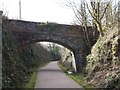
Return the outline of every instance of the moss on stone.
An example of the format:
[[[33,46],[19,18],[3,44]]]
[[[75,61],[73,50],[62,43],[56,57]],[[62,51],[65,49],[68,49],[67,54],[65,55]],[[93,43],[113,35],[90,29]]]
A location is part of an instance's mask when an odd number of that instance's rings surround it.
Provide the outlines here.
[[[120,73],[118,69],[114,69],[118,67],[120,68],[120,63],[119,55],[120,51],[118,51],[118,47],[119,49],[120,47],[118,44],[118,39],[119,41],[117,30],[112,30],[108,32],[107,32],[105,36],[104,37],[100,37],[94,46],[92,47],[91,54],[87,56],[87,65],[86,70],[88,74],[86,78],[86,82],[87,81],[91,83],[96,85],[95,86],[104,88],[108,87],[113,88],[115,88],[119,87],[116,81],[114,80],[119,80],[120,76],[117,75],[120,74]],[[119,77],[119,78],[116,79],[116,77]],[[118,72],[119,72],[119,73],[115,73]],[[120,82],[119,83],[120,85]]]

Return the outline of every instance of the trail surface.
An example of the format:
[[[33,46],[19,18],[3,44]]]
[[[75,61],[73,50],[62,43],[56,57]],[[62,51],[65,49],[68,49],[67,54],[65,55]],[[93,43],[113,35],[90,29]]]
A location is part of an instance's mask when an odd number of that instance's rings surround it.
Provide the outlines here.
[[[80,89],[78,90],[83,90],[82,87],[77,84],[77,83],[67,76],[65,74],[59,67],[57,64],[56,60],[55,62],[50,62],[50,63],[39,70],[38,69],[38,73],[36,83],[35,88],[82,88]]]

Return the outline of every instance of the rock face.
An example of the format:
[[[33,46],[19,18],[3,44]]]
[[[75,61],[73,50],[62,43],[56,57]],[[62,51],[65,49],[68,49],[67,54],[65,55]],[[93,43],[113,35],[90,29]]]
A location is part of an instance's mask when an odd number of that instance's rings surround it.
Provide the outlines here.
[[[118,33],[118,29],[114,29],[107,32],[107,34],[103,37],[99,38],[96,44],[92,47],[91,54],[87,56],[87,68],[86,66],[87,74],[86,81],[88,82],[96,85],[96,87],[101,88],[99,87],[106,88],[115,89],[120,88],[120,43],[117,42],[120,42],[120,35]]]
[[[63,66],[69,71],[73,71],[76,72],[76,67],[75,60],[73,52],[72,52],[69,50],[65,48],[63,48],[61,54],[61,60],[60,61]]]

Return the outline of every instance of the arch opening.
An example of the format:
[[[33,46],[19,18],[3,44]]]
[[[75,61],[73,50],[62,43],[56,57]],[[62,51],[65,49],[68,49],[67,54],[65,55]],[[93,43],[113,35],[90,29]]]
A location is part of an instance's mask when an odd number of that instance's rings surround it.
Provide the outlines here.
[[[62,57],[60,61],[68,70],[72,71],[77,72],[76,62],[77,64],[76,59],[75,55],[76,56],[75,54],[77,53],[74,53],[75,49],[70,46],[66,43],[58,42],[60,41],[50,40],[42,40],[44,39],[40,40],[39,39],[37,40],[32,40],[28,42],[24,43],[24,45],[20,46],[24,48],[30,45],[31,44],[40,43],[41,44],[42,42],[44,48],[45,47],[47,50],[46,46],[47,48],[47,43],[52,43],[58,46],[58,48],[59,46],[61,51],[60,54],[62,53],[61,57]],[[55,61],[54,59],[53,61]]]
[[[39,43],[44,47],[48,49],[51,49],[47,47],[49,47],[49,45],[53,45],[53,48],[57,47],[59,48],[58,54],[59,52],[61,56],[61,57],[59,61],[67,70],[72,72],[76,72],[76,65],[74,52],[72,51],[68,48],[60,44],[54,42],[50,42],[46,41],[48,42],[44,41],[41,41],[36,43]],[[56,48],[56,49],[57,49],[58,48]],[[54,60],[53,59],[53,61],[54,61]]]

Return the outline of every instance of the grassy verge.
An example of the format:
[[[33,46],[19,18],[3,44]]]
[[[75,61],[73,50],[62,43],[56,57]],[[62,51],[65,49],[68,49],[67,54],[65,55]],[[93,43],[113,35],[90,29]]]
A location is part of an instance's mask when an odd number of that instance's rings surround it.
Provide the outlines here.
[[[25,88],[31,88],[29,89],[34,90],[36,82],[37,75],[38,69],[39,69],[44,66],[48,64],[50,62],[46,63],[40,64],[40,66],[36,68],[33,69],[32,71],[33,71],[28,78],[28,80],[26,81],[29,81],[25,84]]]
[[[66,75],[73,79],[75,81],[86,90],[95,90],[94,87],[95,89],[94,85],[86,83],[84,80],[84,76],[79,73],[68,74],[66,68],[62,65],[59,63],[58,62],[59,67],[64,71]]]
[[[37,75],[37,71],[35,71],[30,75],[28,83],[25,85],[25,88],[32,88],[30,89],[34,88],[35,87]],[[35,89],[33,89],[33,90],[34,90]]]

